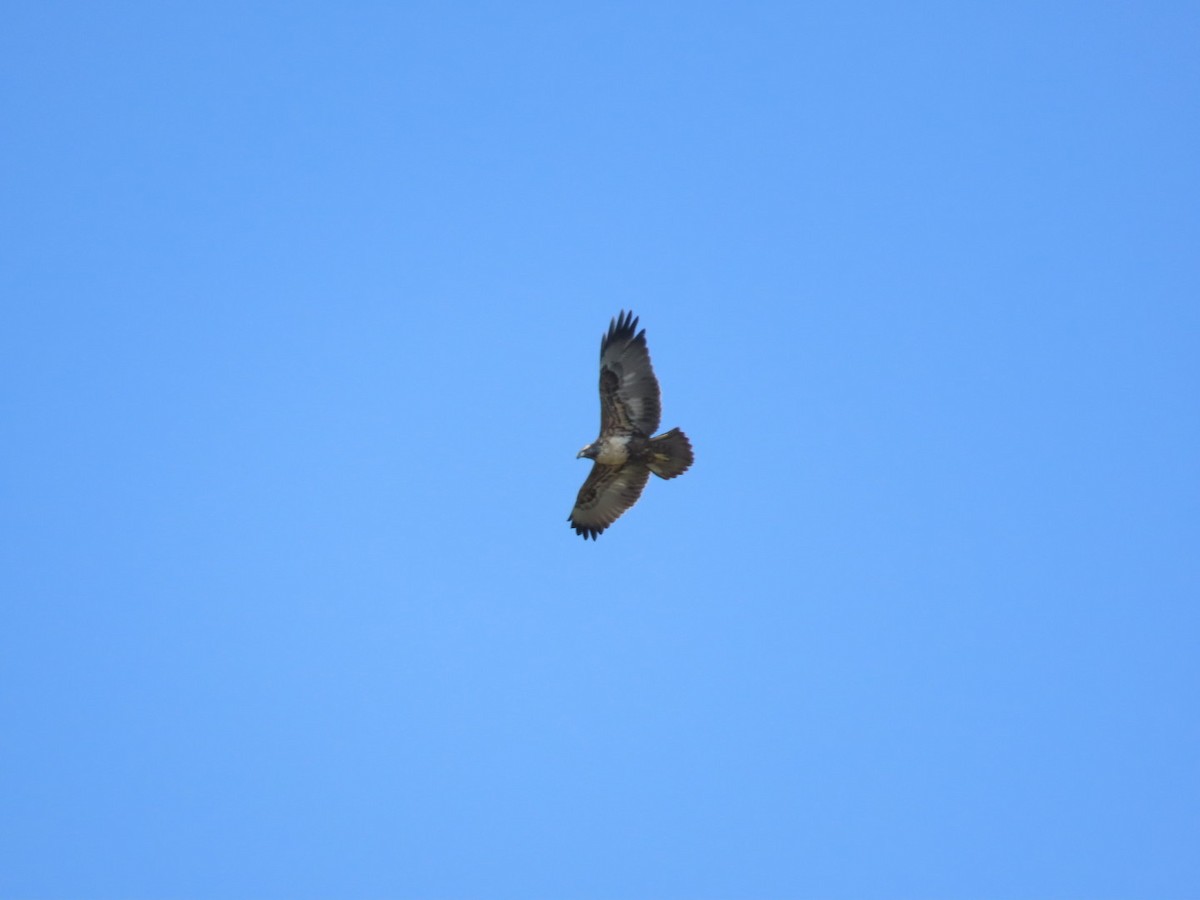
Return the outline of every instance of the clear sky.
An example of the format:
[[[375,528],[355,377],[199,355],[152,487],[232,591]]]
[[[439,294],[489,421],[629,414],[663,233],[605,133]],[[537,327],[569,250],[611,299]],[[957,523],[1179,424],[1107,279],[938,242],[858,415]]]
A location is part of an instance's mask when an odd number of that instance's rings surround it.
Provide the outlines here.
[[[0,643],[0,896],[30,898],[1198,898],[1200,881],[1200,9],[1193,3],[61,3],[7,2],[0,23],[0,376],[3,430]],[[698,461],[682,479],[651,482],[640,503],[593,544],[576,537],[565,520],[590,464],[574,454],[596,436],[598,338],[622,307],[640,314],[663,390],[664,422],[690,434]]]

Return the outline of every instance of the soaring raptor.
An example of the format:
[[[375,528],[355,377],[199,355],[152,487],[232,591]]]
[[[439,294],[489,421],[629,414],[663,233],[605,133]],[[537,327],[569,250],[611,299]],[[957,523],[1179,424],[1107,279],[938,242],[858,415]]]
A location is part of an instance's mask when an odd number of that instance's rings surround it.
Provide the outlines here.
[[[600,436],[576,455],[594,460],[593,468],[580,490],[569,521],[579,535],[593,540],[637,501],[652,472],[665,480],[684,473],[695,459],[687,436],[677,428],[651,438],[661,421],[660,388],[651,365],[644,330],[635,332],[639,320],[624,310],[611,324],[601,343],[599,387],[601,414]]]

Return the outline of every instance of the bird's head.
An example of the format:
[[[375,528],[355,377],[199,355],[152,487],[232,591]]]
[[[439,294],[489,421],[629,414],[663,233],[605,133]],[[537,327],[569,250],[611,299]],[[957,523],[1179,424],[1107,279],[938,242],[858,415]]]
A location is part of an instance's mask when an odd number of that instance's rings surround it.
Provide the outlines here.
[[[597,453],[596,445],[593,443],[582,448],[577,454],[577,458],[589,458],[594,459]]]

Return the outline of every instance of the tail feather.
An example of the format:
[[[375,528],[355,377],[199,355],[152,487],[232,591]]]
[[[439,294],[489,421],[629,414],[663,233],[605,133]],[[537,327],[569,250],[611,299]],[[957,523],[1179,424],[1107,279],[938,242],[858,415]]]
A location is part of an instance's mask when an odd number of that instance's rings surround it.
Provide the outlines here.
[[[653,473],[663,479],[670,479],[682,474],[693,464],[694,456],[689,440],[680,429],[675,428],[650,440],[651,456],[647,464]]]

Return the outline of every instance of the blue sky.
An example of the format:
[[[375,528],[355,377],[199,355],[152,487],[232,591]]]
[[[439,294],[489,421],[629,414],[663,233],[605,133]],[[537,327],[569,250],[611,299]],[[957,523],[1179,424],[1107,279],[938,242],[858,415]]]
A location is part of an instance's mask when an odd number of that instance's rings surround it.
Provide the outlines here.
[[[174,4],[8,3],[0,30],[0,376],[4,419],[0,634],[0,895],[7,897],[1015,898],[1200,896],[1200,352],[1200,11],[1187,3],[823,4]],[[622,307],[640,314],[663,390],[664,422],[690,434],[698,462],[682,479],[650,484],[641,502],[593,545],[564,521],[589,465],[574,454],[597,433],[597,340]]]

